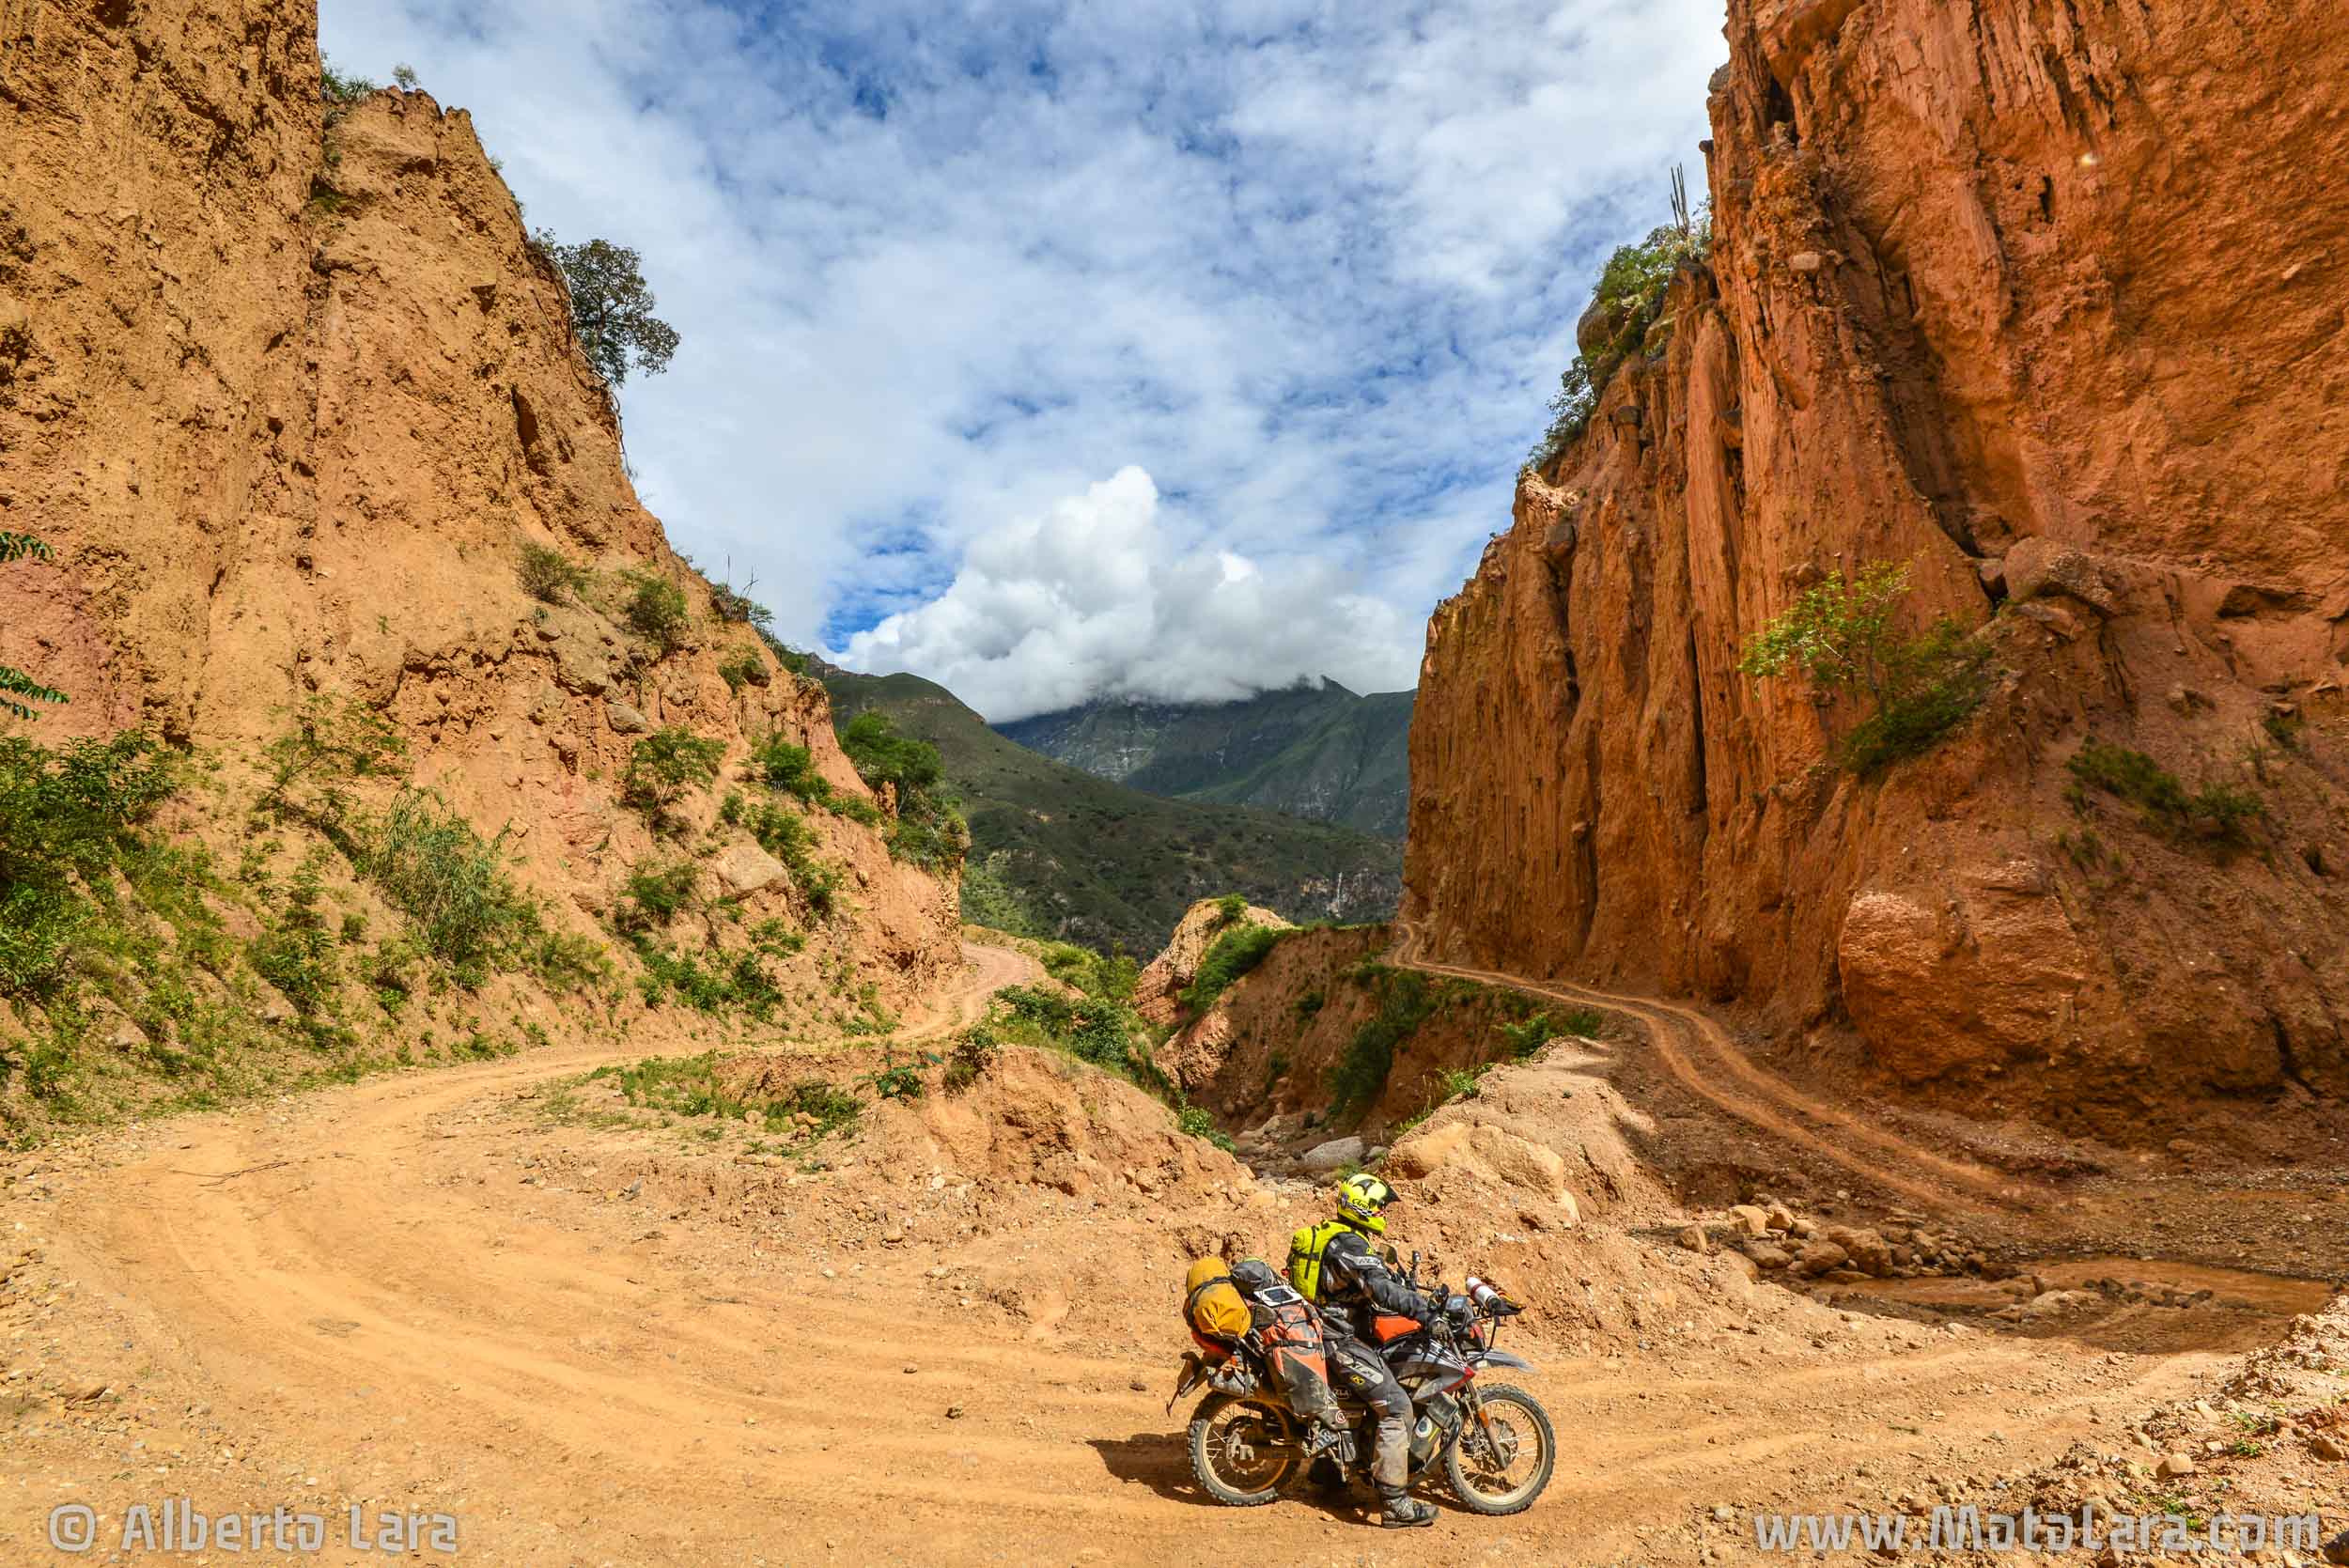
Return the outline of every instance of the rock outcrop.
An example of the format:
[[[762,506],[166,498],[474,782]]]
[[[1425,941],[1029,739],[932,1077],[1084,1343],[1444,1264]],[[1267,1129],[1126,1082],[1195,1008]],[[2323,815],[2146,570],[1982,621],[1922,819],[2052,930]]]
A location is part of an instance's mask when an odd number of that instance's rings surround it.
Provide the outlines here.
[[[298,0],[143,0],[139,6],[36,4],[12,22],[0,62],[0,129],[10,153],[0,181],[0,526],[45,538],[54,559],[0,572],[0,660],[30,668],[73,699],[39,721],[48,741],[141,725],[233,760],[250,755],[310,695],[350,700],[397,721],[418,780],[443,791],[489,833],[510,824],[533,884],[577,912],[605,908],[627,863],[655,848],[643,821],[614,800],[637,736],[677,725],[729,746],[772,733],[810,748],[816,767],[843,796],[868,796],[835,743],[822,688],[782,672],[748,627],[720,619],[707,582],[675,553],[630,484],[614,407],[572,339],[565,291],[465,116],[419,92],[381,91],[348,107],[322,104],[314,10]],[[893,1002],[913,995],[958,960],[953,883],[893,862],[874,829],[817,813],[818,850],[846,872],[840,915],[799,963],[843,957]],[[682,586],[693,624],[681,647],[649,648],[615,613],[630,568]],[[561,548],[591,574],[591,585],[547,605],[523,593],[516,567],[526,543]],[[769,861],[737,855],[726,877],[751,898],[775,880]],[[692,826],[714,827],[715,790]]]
[[[2212,0],[2154,9],[2105,0],[2048,9],[2003,0],[1732,0],[1731,59],[1710,98],[1714,255],[1672,285],[1669,344],[1613,378],[1586,433],[1518,488],[1513,524],[1430,623],[1413,748],[1406,920],[1432,955],[1534,975],[1566,974],[1736,1002],[1766,1031],[1855,1038],[1884,1082],[2140,1136],[2210,1094],[2349,1094],[2349,915],[2339,882],[2349,778],[2349,210],[2331,173],[2349,153],[2349,116],[2328,86],[2349,76],[2349,35],[2317,0],[2288,0],[2251,18]],[[1999,679],[1979,714],[1936,752],[1864,781],[1825,767],[1831,739],[1855,715],[1735,672],[1741,643],[1822,575],[1878,560],[1911,565],[1910,613],[1983,629]],[[2151,821],[2065,768],[2089,737],[2142,752],[2185,783],[2248,789],[2262,813],[2239,850],[2190,820]]]

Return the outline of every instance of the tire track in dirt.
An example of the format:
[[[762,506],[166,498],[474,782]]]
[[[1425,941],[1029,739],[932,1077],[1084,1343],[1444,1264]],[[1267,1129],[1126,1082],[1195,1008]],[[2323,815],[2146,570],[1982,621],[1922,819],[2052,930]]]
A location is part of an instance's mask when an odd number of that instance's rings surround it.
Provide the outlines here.
[[[1873,1184],[1935,1208],[1972,1211],[2029,1211],[2039,1207],[2046,1194],[2007,1173],[1926,1148],[1838,1107],[1812,1097],[1754,1063],[1719,1025],[1694,1008],[1651,997],[1627,995],[1561,981],[1535,981],[1497,971],[1442,963],[1418,955],[1422,939],[1408,926],[1387,959],[1400,967],[1626,1014],[1641,1024],[1657,1060],[1682,1086],[1724,1112],[1851,1172]]]
[[[1246,1513],[1206,1507],[1190,1489],[1177,1414],[1161,1405],[1176,1340],[1171,1325],[1138,1325],[1136,1344],[1073,1344],[980,1323],[920,1286],[923,1257],[870,1254],[870,1273],[747,1266],[739,1238],[693,1216],[642,1215],[461,1179],[464,1169],[512,1169],[481,1145],[513,1125],[480,1109],[537,1084],[634,1053],[599,1046],[389,1079],[174,1125],[189,1144],[118,1170],[57,1218],[58,1244],[124,1321],[163,1402],[236,1410],[238,1448],[268,1461],[259,1473],[181,1473],[157,1485],[220,1508],[319,1494],[452,1509],[469,1522],[463,1561],[552,1563],[1196,1561],[1204,1545],[1272,1561],[1419,1562],[1498,1547],[1564,1562],[1647,1553],[1643,1529],[1705,1501],[1831,1486],[1850,1452],[1921,1451],[1899,1466],[1938,1465],[1943,1446],[1878,1433],[1886,1387],[1946,1413],[1941,1433],[2085,1431],[2093,1396],[2084,1381],[2016,1416],[2016,1390],[2044,1374],[2044,1347],[1976,1335],[1775,1367],[1765,1383],[1747,1340],[1694,1360],[1555,1358],[1526,1380],[1558,1418],[1561,1463],[1548,1498],[1527,1516],[1486,1523],[1448,1509],[1437,1542],[1359,1529],[1357,1506],[1300,1499]],[[979,949],[971,971],[900,1038],[935,1037],[980,1016],[992,991],[1034,972],[1019,955]],[[1164,1244],[1140,1219],[1112,1214],[1028,1234],[1048,1278],[1054,1253]],[[113,1506],[142,1494],[127,1470],[104,1490]]]

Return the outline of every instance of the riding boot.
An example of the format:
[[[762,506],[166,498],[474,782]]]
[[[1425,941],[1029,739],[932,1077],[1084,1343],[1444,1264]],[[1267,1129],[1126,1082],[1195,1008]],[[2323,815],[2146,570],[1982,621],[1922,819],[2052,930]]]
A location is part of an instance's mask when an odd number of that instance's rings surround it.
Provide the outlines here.
[[[1381,1487],[1381,1526],[1388,1529],[1403,1529],[1433,1526],[1439,1513],[1432,1505],[1413,1499],[1403,1490]]]

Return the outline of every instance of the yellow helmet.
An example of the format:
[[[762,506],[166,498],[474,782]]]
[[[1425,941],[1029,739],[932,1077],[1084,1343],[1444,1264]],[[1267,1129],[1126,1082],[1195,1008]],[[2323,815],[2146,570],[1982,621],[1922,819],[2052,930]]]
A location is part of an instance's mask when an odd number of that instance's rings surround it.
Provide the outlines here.
[[[1384,1234],[1386,1227],[1382,1210],[1397,1197],[1394,1189],[1379,1177],[1364,1172],[1347,1177],[1337,1185],[1335,1195],[1338,1219],[1356,1228],[1376,1234]]]

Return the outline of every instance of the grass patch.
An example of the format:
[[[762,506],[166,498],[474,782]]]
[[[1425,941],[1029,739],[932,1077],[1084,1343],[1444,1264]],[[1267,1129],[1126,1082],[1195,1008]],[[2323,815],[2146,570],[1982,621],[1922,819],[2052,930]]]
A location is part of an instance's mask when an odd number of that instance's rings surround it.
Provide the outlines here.
[[[1261,964],[1286,933],[1282,929],[1249,923],[1224,927],[1202,957],[1192,982],[1181,994],[1182,1006],[1193,1016],[1205,1013],[1225,990]]]
[[[2145,824],[2176,837],[2193,836],[2225,845],[2247,843],[2248,826],[2263,813],[2258,798],[2247,787],[2213,783],[2190,791],[2181,779],[2145,753],[2105,742],[2092,736],[2065,765],[2075,780],[2068,796],[2076,810],[2086,811],[2092,792],[2109,794],[2136,807]]]
[[[1355,966],[1363,981],[1378,994],[1378,1010],[1357,1030],[1343,1056],[1330,1071],[1331,1120],[1349,1113],[1359,1115],[1382,1094],[1391,1074],[1397,1048],[1437,1011],[1443,1000],[1440,990],[1423,974],[1379,965]]]
[[[810,1141],[857,1127],[862,1116],[862,1102],[851,1093],[819,1078],[806,1078],[777,1095],[739,1097],[726,1090],[719,1078],[719,1056],[712,1052],[685,1058],[649,1058],[630,1065],[612,1065],[597,1069],[580,1082],[609,1081],[629,1105],[675,1117],[706,1118],[740,1123],[752,1117],[766,1130]]]

